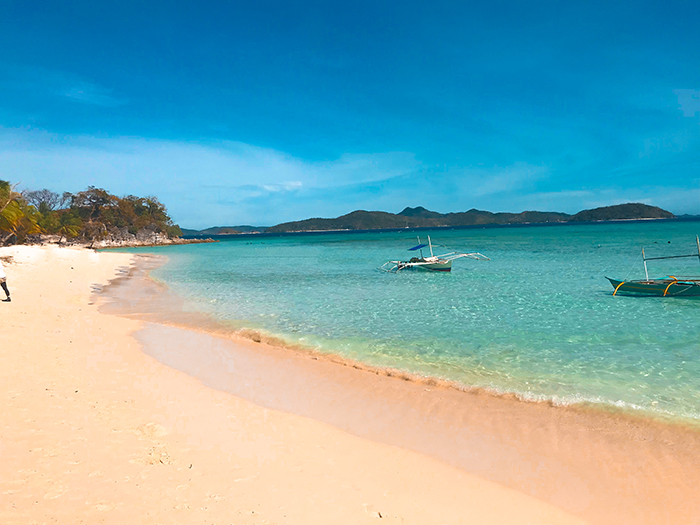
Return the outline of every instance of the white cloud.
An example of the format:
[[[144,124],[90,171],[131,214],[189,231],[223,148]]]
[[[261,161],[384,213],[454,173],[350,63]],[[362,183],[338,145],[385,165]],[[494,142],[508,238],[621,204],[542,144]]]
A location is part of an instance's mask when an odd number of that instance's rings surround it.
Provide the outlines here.
[[[125,104],[127,100],[115,96],[112,90],[70,73],[37,67],[16,67],[5,65],[0,65],[3,79],[0,84],[3,88],[68,99],[80,103],[109,107],[115,107]]]
[[[700,90],[688,89],[678,89],[673,91],[677,95],[679,108],[685,117],[694,117],[696,113],[700,115]]]
[[[75,101],[83,103],[108,107],[114,107],[122,105],[127,102],[122,99],[118,99],[112,95],[111,91],[94,84],[83,82],[76,82],[59,89],[58,94]]]
[[[403,152],[344,156],[339,159],[321,162],[308,162],[278,151],[237,142],[202,144],[127,137],[111,138],[98,138],[86,136],[63,136],[39,130],[0,128],[0,177],[21,182],[23,188],[36,189],[46,187],[55,191],[79,191],[92,184],[118,194],[158,195],[165,202],[175,219],[188,225],[195,212],[202,215],[202,227],[223,221],[250,222],[256,217],[241,216],[244,201],[279,195],[294,195],[300,191],[335,188],[384,180],[414,171],[419,164],[412,155]],[[268,221],[283,220],[280,211],[276,217],[269,216]],[[284,216],[283,221],[298,218]]]
[[[646,165],[632,169],[631,173],[613,173],[608,180],[618,182],[618,187],[580,187],[581,182],[568,181],[547,166],[517,163],[502,167],[455,167],[442,171],[432,170],[422,164],[411,154],[403,152],[351,155],[321,162],[306,161],[278,151],[237,142],[222,142],[203,144],[127,137],[103,138],[58,135],[34,129],[4,129],[0,127],[0,178],[22,183],[20,189],[38,189],[46,187],[55,191],[80,191],[91,185],[102,187],[115,194],[156,195],[167,205],[175,221],[186,227],[247,224],[268,225],[315,216],[333,217],[358,209],[400,211],[403,207],[420,205],[439,212],[464,211],[474,207],[487,210],[519,212],[525,210],[577,212],[583,209],[628,202],[643,202],[663,207],[677,213],[700,213],[700,182],[668,178],[667,187],[663,181],[653,187],[620,183],[634,178],[635,169],[651,169]],[[676,173],[674,166],[665,166],[665,173]]]
[[[535,166],[524,163],[517,163],[503,168],[498,167],[486,170],[470,170],[469,175],[473,182],[473,187],[471,194],[477,197],[507,192],[517,191],[531,185],[541,179],[546,178],[549,174],[549,169],[544,166]]]
[[[301,189],[302,185],[301,181],[288,181],[277,184],[267,185],[263,185],[262,188],[266,191],[274,193],[279,192],[288,192],[296,190]]]

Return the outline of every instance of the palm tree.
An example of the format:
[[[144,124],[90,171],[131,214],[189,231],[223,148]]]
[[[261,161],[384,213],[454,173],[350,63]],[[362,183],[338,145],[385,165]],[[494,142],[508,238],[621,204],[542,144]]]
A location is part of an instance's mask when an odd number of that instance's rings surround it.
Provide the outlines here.
[[[57,232],[60,236],[59,240],[59,244],[61,244],[65,236],[66,239],[78,236],[81,230],[83,224],[79,216],[69,211],[61,214],[59,220],[60,226],[57,230]]]
[[[27,204],[19,193],[15,192],[13,187],[6,181],[0,180],[0,244],[7,242],[11,237],[15,236],[18,242],[22,242],[28,234],[41,233],[41,229],[37,223],[38,216],[35,208]]]

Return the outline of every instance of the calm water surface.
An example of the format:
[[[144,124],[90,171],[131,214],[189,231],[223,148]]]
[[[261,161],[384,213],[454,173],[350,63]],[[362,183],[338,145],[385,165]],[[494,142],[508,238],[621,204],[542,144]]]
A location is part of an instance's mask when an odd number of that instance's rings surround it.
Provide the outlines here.
[[[388,366],[534,399],[551,399],[558,403],[592,402],[700,421],[700,299],[612,297],[612,287],[603,277],[643,278],[640,248],[644,244],[648,256],[693,253],[700,222],[648,222],[564,226],[329,234],[276,237],[238,237],[215,244],[148,249],[166,254],[171,261],[153,274],[187,299],[188,308],[209,313],[228,325],[260,329],[293,342],[379,366]],[[389,259],[408,258],[417,235],[426,236],[453,249],[484,252],[492,261],[458,260],[450,274],[419,272],[383,273],[376,268]],[[700,275],[700,262],[696,259],[650,262],[650,276]]]

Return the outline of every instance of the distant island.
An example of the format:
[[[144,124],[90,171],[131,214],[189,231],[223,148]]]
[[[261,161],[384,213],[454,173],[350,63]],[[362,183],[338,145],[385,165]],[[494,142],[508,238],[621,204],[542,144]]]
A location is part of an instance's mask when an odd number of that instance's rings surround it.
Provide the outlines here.
[[[247,225],[241,225],[237,226],[220,226],[212,227],[202,230],[197,230],[181,228],[182,234],[184,236],[190,236],[195,235],[199,236],[204,235],[235,235],[243,233],[260,233],[264,232],[269,228],[265,227],[258,227]]]
[[[495,213],[474,209],[464,212],[442,214],[419,207],[407,207],[397,214],[387,212],[358,210],[336,218],[316,218],[284,223],[269,227],[238,226],[209,228],[205,230],[181,230],[187,236],[236,234],[241,233],[275,233],[321,231],[448,227],[491,225],[560,223],[647,219],[668,219],[675,218],[674,214],[661,208],[640,203],[627,203],[617,205],[584,210],[572,215],[559,212],[526,211],[519,213]]]

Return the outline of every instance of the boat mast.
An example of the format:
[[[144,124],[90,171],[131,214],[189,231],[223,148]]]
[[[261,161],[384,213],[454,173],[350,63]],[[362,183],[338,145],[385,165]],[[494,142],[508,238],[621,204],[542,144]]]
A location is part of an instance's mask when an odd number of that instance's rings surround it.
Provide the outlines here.
[[[700,261],[700,236],[696,235],[696,242],[698,249],[698,254],[682,255],[656,257],[646,258],[643,246],[642,248],[642,252],[646,276],[648,281],[647,261],[652,260],[661,260],[682,258],[697,257]]]
[[[428,241],[430,252],[431,257],[433,257],[433,251],[430,236],[428,236]],[[699,252],[700,254],[700,249]]]

